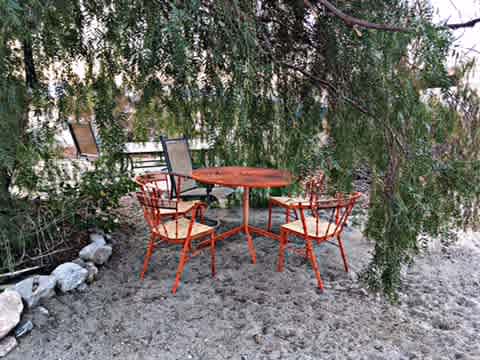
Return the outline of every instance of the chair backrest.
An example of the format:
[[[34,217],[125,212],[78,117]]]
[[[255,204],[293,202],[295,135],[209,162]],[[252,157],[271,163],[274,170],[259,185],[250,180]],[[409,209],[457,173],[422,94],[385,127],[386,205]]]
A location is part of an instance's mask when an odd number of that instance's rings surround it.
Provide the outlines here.
[[[144,214],[144,216],[149,226],[152,231],[157,231],[158,226],[162,226],[162,220],[166,219],[166,217],[162,216],[162,209],[175,210],[176,214],[178,211],[178,201],[170,199],[162,198],[163,193],[155,191],[143,191],[141,192],[136,192],[137,199],[142,207]],[[168,217],[171,218],[171,215]]]
[[[68,124],[77,152],[78,156],[84,156],[88,158],[95,158],[99,156],[99,148],[92,128],[90,123],[85,123],[69,122]]]
[[[305,180],[305,194],[308,199],[312,202],[321,197],[324,192],[325,188],[325,172],[319,170],[314,175],[308,176]]]
[[[187,176],[191,176],[193,170],[192,159],[187,138],[185,137],[173,139],[168,139],[162,136],[161,139],[162,145],[168,169],[170,173]],[[182,179],[181,184],[176,184],[175,175],[171,175],[172,191],[173,189],[178,196],[177,192],[179,189],[180,194],[188,190],[196,188],[197,184],[193,179],[185,178]]]
[[[312,227],[309,228],[306,220],[305,211],[309,211],[315,220],[314,232],[317,237],[321,236],[330,237],[340,235],[347,223],[355,204],[362,194],[358,192],[349,194],[337,193],[335,197],[324,197],[314,198],[308,205],[304,203],[297,204],[300,211],[301,219],[305,235],[308,233],[312,234]]]
[[[139,175],[135,177],[135,181],[139,186],[142,191],[143,192],[148,194],[150,192],[157,192],[158,196],[163,197],[163,192],[166,192],[166,194],[170,195],[169,178],[168,174],[160,173],[151,173],[147,174]]]

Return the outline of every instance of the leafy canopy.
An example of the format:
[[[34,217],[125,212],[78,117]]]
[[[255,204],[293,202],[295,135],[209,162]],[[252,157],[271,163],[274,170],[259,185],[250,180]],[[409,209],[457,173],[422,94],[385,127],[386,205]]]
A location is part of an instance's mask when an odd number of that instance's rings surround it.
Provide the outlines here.
[[[162,1],[83,0],[70,2],[2,1],[2,52],[7,60],[1,65],[2,99],[9,98],[9,105],[1,107],[3,118],[22,125],[19,115],[27,109],[45,112],[52,100],[46,89],[46,72],[54,67],[60,95],[53,103],[59,110],[58,121],[70,116],[76,119],[94,114],[109,156],[105,161],[113,170],[122,143],[126,140],[125,125],[129,123],[138,141],[164,132],[206,137],[213,142],[218,163],[289,168],[297,174],[320,167],[329,173],[331,184],[337,190],[350,190],[357,167],[367,165],[372,173],[369,215],[366,233],[375,243],[375,254],[367,275],[372,284],[392,293],[398,285],[401,266],[419,249],[419,238],[425,234],[437,235],[470,218],[466,212],[479,197],[478,164],[479,135],[478,98],[472,91],[447,74],[446,59],[452,47],[452,36],[448,29],[433,25],[430,4],[426,1],[371,0],[331,2],[351,16],[380,24],[395,24],[409,31],[383,31],[364,29],[345,22],[316,1],[202,1],[198,0]],[[19,149],[32,143],[21,140],[24,124],[1,151],[12,159],[1,168],[5,175],[1,182],[18,169]],[[37,85],[28,82],[28,58],[23,50],[31,48]],[[72,68],[75,63],[83,64],[86,70],[83,78],[76,75]],[[128,93],[127,105],[135,108],[133,115],[128,115],[120,106]],[[328,146],[319,147],[319,139],[327,131],[331,140]],[[36,90],[30,100],[28,88]]]

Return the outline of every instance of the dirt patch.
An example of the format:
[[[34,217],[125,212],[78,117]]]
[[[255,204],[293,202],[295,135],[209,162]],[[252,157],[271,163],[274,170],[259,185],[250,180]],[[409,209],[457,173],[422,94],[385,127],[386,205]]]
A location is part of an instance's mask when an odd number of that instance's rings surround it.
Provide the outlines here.
[[[173,246],[157,249],[144,282],[139,280],[148,233],[140,210],[129,200],[124,210],[129,217],[129,224],[113,236],[114,253],[111,261],[101,269],[99,279],[84,293],[76,292],[53,298],[44,304],[51,314],[46,317],[36,311],[25,315],[32,318],[36,327],[6,359],[72,360],[81,359],[381,359],[480,359],[480,238],[473,235],[445,251],[432,250],[430,254],[418,258],[415,264],[406,270],[399,304],[391,305],[381,297],[367,293],[355,279],[355,273],[367,266],[373,246],[351,228],[346,237],[346,247],[353,273],[345,274],[338,248],[323,243],[316,250],[326,288],[323,293],[317,292],[314,274],[303,258],[293,254],[288,255],[284,273],[275,272],[279,245],[272,240],[256,236],[257,264],[252,266],[245,239],[240,235],[217,244],[217,278],[210,278],[210,258],[208,252],[195,257],[188,265],[177,295],[170,294],[178,262],[179,248]],[[209,216],[218,216],[222,221],[221,232],[241,222],[241,210],[210,209]],[[265,226],[268,214],[263,210],[252,210],[251,224]],[[277,227],[283,217],[279,213],[274,219]]]

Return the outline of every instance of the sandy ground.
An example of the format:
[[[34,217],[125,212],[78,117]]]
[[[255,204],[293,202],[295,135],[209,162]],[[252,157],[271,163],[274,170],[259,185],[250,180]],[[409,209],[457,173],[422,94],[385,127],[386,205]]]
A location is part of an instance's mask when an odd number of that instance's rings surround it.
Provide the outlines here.
[[[35,310],[24,316],[33,320],[35,327],[32,333],[21,339],[20,344],[6,359],[74,360],[79,359],[361,359],[480,359],[480,238],[472,236],[449,248],[435,247],[429,253],[419,257],[413,266],[406,269],[399,304],[392,305],[380,296],[366,292],[354,276],[369,262],[372,245],[355,230],[347,232],[346,245],[353,273],[344,273],[338,248],[325,243],[316,249],[326,287],[324,293],[317,292],[315,277],[304,259],[294,254],[288,255],[284,273],[275,272],[279,244],[266,238],[254,238],[258,260],[256,266],[251,264],[245,239],[241,235],[219,243],[217,254],[217,278],[211,279],[209,252],[204,252],[189,263],[176,297],[170,293],[178,261],[179,247],[157,249],[145,281],[140,282],[138,277],[144,254],[148,232],[138,208],[129,219],[131,226],[113,235],[114,251],[112,260],[101,270],[99,279],[84,292],[76,292],[53,298],[43,304],[51,313],[47,316]],[[211,209],[209,215],[223,218],[221,231],[241,222],[240,209],[227,210]],[[265,210],[258,210],[251,213],[251,223],[264,227],[267,218]]]

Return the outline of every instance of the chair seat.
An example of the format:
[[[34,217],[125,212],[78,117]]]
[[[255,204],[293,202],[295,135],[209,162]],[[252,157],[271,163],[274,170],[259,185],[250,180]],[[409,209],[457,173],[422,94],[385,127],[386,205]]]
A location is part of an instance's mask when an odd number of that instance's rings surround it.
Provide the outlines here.
[[[177,220],[172,220],[165,223],[161,225],[156,228],[159,235],[171,239],[186,239],[191,220],[186,218],[180,218]],[[194,237],[204,233],[206,234],[214,230],[214,228],[194,221],[192,229],[191,236]],[[177,221],[178,223],[178,234],[177,231]]]
[[[160,211],[160,215],[173,215],[177,213],[182,214],[189,212],[196,204],[202,202],[198,200],[194,200],[196,201],[179,201],[178,204],[178,213],[176,209],[171,209],[163,208],[159,209]]]
[[[307,227],[308,236],[317,238],[330,237],[335,236],[338,231],[336,224],[331,222],[319,220],[318,225],[318,233],[317,230],[317,222],[316,218],[312,217],[306,217],[305,219]],[[282,225],[281,228],[301,234],[305,234],[303,226],[301,219],[296,221],[292,222]]]
[[[222,199],[226,198],[235,191],[234,189],[226,187],[219,186],[217,187],[213,187],[211,191],[210,195],[218,199]],[[205,197],[207,194],[207,189],[203,187],[199,187],[185,191],[181,193],[181,196],[201,197]]]
[[[270,200],[276,203],[285,207],[288,207],[292,206],[297,205],[300,203],[303,205],[307,205],[309,204],[309,200],[301,197],[297,197],[279,196],[273,196],[269,198],[271,199]]]

